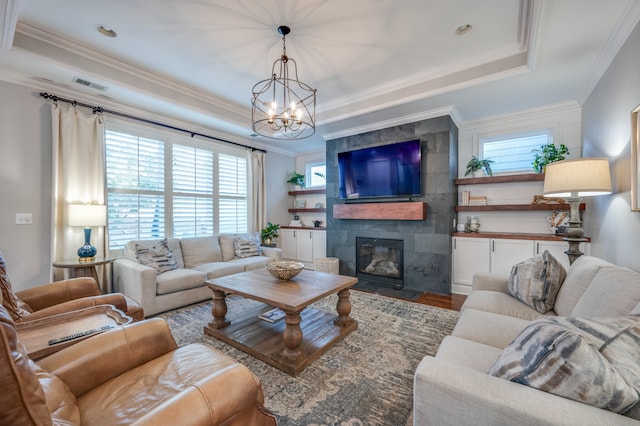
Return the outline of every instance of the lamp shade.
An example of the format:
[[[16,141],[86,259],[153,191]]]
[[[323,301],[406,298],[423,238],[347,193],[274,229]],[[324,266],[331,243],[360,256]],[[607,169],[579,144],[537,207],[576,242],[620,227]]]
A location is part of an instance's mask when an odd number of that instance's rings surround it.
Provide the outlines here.
[[[70,204],[68,211],[68,226],[75,226],[90,227],[95,226],[106,226],[106,205],[80,204]]]
[[[568,160],[551,163],[546,166],[543,193],[546,196],[563,197],[577,197],[602,195],[611,193],[611,180],[610,176],[609,163],[607,158],[581,158],[583,159]]]

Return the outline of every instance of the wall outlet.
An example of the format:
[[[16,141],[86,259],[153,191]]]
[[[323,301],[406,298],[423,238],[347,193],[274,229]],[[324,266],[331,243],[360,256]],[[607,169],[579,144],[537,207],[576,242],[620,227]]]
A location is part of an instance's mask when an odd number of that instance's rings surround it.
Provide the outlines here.
[[[16,213],[16,217],[15,222],[18,225],[32,225],[33,223],[33,217],[32,213]]]

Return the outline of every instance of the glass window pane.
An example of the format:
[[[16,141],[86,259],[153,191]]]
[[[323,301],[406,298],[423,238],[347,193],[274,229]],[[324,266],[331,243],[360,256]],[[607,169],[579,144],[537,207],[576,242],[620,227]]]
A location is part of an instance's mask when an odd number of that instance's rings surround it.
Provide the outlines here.
[[[480,158],[485,159],[493,160],[491,166],[493,173],[533,171],[532,163],[534,156],[533,150],[538,149],[543,145],[552,142],[552,135],[551,130],[546,129],[536,131],[517,134],[485,137],[479,139],[480,151]]]

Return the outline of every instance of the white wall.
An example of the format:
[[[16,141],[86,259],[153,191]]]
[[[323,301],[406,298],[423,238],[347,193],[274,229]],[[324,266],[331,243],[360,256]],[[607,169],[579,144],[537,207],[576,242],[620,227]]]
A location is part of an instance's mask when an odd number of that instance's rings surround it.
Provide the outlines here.
[[[630,211],[630,113],[640,102],[640,26],[637,26],[625,43],[583,106],[583,157],[605,156],[610,158],[613,192],[611,196],[592,197],[586,202],[591,220],[585,226],[586,233],[594,238],[592,242],[591,254],[622,266],[640,270],[640,257],[638,251],[640,244],[640,213]]]
[[[51,194],[51,125],[50,106],[39,97],[38,91],[21,86],[0,81],[0,128],[3,132],[0,140],[0,249],[6,258],[8,274],[16,291],[22,289],[49,282],[50,272]],[[15,225],[15,213],[31,213],[33,217],[33,225]]]

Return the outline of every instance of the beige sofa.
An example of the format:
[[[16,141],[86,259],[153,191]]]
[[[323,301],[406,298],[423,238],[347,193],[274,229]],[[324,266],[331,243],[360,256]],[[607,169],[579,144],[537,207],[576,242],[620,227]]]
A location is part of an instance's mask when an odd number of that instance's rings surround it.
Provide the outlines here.
[[[116,290],[136,300],[142,305],[147,316],[210,299],[212,295],[211,290],[206,286],[205,281],[219,277],[264,267],[268,263],[282,258],[280,248],[260,247],[261,255],[242,257],[236,256],[234,242],[237,237],[229,233],[213,236],[176,239],[167,239],[167,243],[178,268],[160,273],[155,268],[141,263],[137,256],[136,244],[147,247],[156,245],[157,241],[132,241],[127,244],[124,253],[124,258],[116,260],[113,265],[114,286]],[[246,234],[239,237],[247,237]]]
[[[444,339],[435,357],[426,356],[417,367],[414,378],[414,425],[586,425],[639,424],[628,415],[637,419],[640,404],[636,404],[626,415],[622,415],[488,374],[507,346],[515,347],[509,344],[529,325],[528,330],[534,329],[533,319],[537,325],[551,317],[551,321],[562,321],[564,317],[579,318],[603,317],[617,321],[624,315],[640,313],[640,273],[616,266],[595,257],[584,256],[577,259],[568,270],[559,290],[552,309],[544,315],[507,293],[509,277],[478,273],[474,277],[472,291],[462,307],[460,317],[451,335]],[[640,357],[639,351],[631,351],[633,357]],[[525,357],[517,358],[516,363],[524,363]]]

